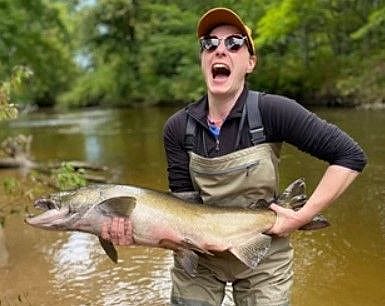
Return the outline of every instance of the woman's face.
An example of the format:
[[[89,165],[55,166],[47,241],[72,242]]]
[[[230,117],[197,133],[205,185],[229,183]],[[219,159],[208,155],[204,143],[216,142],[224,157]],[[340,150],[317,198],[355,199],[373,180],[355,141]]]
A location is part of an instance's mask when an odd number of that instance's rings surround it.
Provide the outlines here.
[[[236,27],[228,25],[225,25],[214,28],[209,36],[214,36],[221,39],[219,46],[213,51],[202,50],[201,55],[201,67],[205,80],[208,91],[213,95],[231,95],[236,93],[243,89],[245,81],[245,76],[254,69],[256,62],[255,56],[251,56],[247,48],[247,44],[245,43],[237,50],[228,50],[225,46],[224,39],[235,34],[242,36]]]

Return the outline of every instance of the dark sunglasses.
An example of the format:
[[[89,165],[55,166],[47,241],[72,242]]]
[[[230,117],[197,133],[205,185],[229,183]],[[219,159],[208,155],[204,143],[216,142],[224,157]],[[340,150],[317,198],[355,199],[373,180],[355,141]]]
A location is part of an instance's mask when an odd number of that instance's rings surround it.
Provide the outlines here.
[[[243,46],[247,39],[247,38],[248,37],[235,34],[236,35],[231,35],[225,38],[219,38],[215,36],[205,36],[200,38],[199,43],[200,41],[201,52],[204,50],[210,52],[211,52],[217,49],[223,39],[225,47],[228,51],[235,52],[237,51]]]

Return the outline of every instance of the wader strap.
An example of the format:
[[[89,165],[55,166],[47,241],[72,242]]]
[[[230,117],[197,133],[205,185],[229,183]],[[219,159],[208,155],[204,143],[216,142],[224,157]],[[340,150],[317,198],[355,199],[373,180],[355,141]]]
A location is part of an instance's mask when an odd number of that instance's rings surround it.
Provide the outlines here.
[[[244,107],[236,141],[235,144],[235,148],[238,148],[240,140],[240,136],[243,126],[245,113],[247,113],[247,117],[249,125],[249,132],[251,143],[255,145],[265,142],[266,138],[264,132],[261,116],[259,108],[259,102],[261,98],[261,93],[254,91],[249,90],[246,103]],[[184,140],[184,147],[188,152],[193,150],[195,142],[196,132],[196,122],[192,117],[187,114],[187,122],[185,135]]]
[[[265,141],[266,139],[263,126],[260,112],[259,108],[259,104],[261,97],[261,93],[254,91],[249,90],[247,99],[246,103],[247,107],[247,114],[248,118],[249,128],[250,139],[253,145],[259,144]]]
[[[184,144],[185,148],[188,152],[193,150],[195,142],[196,127],[196,123],[194,119],[191,116],[187,115],[187,122],[185,136],[184,140]]]
[[[242,112],[242,114],[240,122],[238,129],[236,141],[234,147],[234,151],[239,149],[239,147],[241,135],[243,128],[246,116],[247,110],[246,106],[244,106]]]

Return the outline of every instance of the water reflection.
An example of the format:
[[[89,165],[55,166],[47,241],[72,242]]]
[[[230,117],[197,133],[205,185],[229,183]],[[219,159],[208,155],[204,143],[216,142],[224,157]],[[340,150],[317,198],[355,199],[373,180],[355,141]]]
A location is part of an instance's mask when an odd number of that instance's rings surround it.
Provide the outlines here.
[[[155,250],[137,247],[133,247],[123,252],[124,258],[115,266],[112,269],[104,266],[105,270],[100,271],[95,277],[101,294],[98,298],[100,305],[140,305],[145,301],[146,304],[162,305],[168,298],[170,286],[169,281],[169,270],[171,257],[169,253],[161,250]]]
[[[97,238],[87,234],[74,232],[69,234],[66,239],[58,241],[45,251],[48,262],[52,261],[53,267],[49,272],[52,276],[50,283],[62,303],[90,304],[91,300],[93,305],[139,305],[145,300],[148,304],[163,305],[168,298],[170,289],[169,276],[169,270],[172,260],[170,251],[159,250],[139,247],[120,247],[118,250],[120,258],[117,264],[113,264],[102,249]]]
[[[66,242],[59,241],[53,245],[54,251],[57,247],[57,244],[61,246],[54,252],[52,260],[55,267],[49,271],[55,276],[55,283],[60,286],[63,282],[71,282],[77,279],[81,280],[85,280],[91,273],[95,271],[95,258],[92,258],[92,254],[95,254],[95,244],[94,239],[90,239],[90,235],[74,232],[68,235],[68,238]]]
[[[98,161],[100,158],[102,154],[102,147],[100,144],[99,139],[95,136],[90,136],[85,139],[85,152],[86,160],[91,162]]]

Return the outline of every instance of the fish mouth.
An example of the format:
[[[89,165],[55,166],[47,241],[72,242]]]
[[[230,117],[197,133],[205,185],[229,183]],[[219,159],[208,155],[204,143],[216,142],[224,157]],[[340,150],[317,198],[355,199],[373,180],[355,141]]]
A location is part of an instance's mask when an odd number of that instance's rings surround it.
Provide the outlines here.
[[[67,222],[70,215],[70,211],[68,206],[63,207],[59,207],[56,202],[51,199],[39,199],[34,202],[34,207],[43,210],[44,212],[38,215],[30,215],[25,218],[25,222],[30,225],[46,229],[59,229],[61,225]]]

